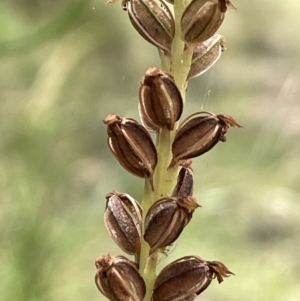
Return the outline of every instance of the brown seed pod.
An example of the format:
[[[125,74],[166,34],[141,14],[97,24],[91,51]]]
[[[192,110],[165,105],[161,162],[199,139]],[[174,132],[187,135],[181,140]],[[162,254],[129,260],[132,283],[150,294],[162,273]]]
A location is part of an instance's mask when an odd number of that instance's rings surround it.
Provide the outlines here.
[[[222,24],[224,20],[225,14],[227,7],[231,7],[235,8],[230,1],[226,0],[192,0],[184,12],[181,19],[182,39],[184,41],[188,44],[193,44],[202,42],[213,36]]]
[[[171,12],[168,7],[163,1],[157,2],[154,0],[128,0],[127,5],[128,14],[131,22],[133,26],[138,32],[142,37],[150,43],[163,50],[166,54],[170,54],[173,39],[175,30],[175,26],[173,17]]]
[[[191,169],[192,160],[189,159],[182,162],[181,165],[180,170],[177,177],[177,183],[172,194],[172,196],[183,197],[192,196],[193,194],[194,175],[193,172],[192,167]]]
[[[225,41],[224,37],[218,34],[215,34],[210,38],[205,41],[200,43],[195,46],[193,53],[191,67],[187,79],[193,78],[199,76],[204,73],[212,67],[217,61],[220,57],[222,53],[225,49]]]
[[[139,91],[139,107],[140,117],[144,126],[151,131],[159,131],[159,128],[166,127],[170,130],[173,130],[175,122],[178,121],[182,113],[183,107],[183,102],[181,94],[174,80],[173,76],[160,70],[160,69],[153,67],[147,70],[145,75],[142,79]]]
[[[142,213],[142,209],[138,202],[129,195],[125,193],[121,193],[113,191],[106,195],[107,202],[106,203],[106,207],[104,215],[104,221],[107,228],[110,234],[113,239],[122,250],[129,254],[139,256],[140,252],[141,245]]]
[[[228,270],[226,266],[220,262],[214,261],[212,262],[203,260],[203,259],[197,256],[185,256],[173,262],[165,267],[159,274],[155,281],[152,299],[154,301],[169,301],[174,300],[178,301],[189,300],[194,300],[194,298],[206,289],[214,278],[218,279],[219,283],[223,281],[223,277],[227,277],[234,274]]]
[[[97,270],[95,277],[95,282],[97,287],[101,293],[111,301],[142,301],[145,295],[146,287],[143,279],[139,273],[135,263],[129,260],[123,256],[108,256],[100,256],[95,262]]]
[[[167,246],[173,243],[179,236],[192,217],[194,210],[200,206],[193,197],[172,197],[168,198],[163,198],[159,200],[150,207],[145,219],[145,230],[144,239],[150,246],[150,255],[157,251],[159,249]]]
[[[104,122],[107,126],[108,140],[108,144],[112,152],[123,167],[131,173],[139,177],[148,178],[153,189],[153,173],[157,163],[157,155],[155,146],[150,135],[146,129],[136,121],[130,118],[122,118],[116,115],[112,114],[107,116]]]
[[[178,161],[193,158],[202,155],[211,149],[220,141],[225,142],[226,140],[225,135],[229,127],[241,127],[231,116],[225,115],[216,115],[209,112],[201,111],[191,115],[181,123],[176,133],[172,148],[173,158],[169,167],[174,166]]]

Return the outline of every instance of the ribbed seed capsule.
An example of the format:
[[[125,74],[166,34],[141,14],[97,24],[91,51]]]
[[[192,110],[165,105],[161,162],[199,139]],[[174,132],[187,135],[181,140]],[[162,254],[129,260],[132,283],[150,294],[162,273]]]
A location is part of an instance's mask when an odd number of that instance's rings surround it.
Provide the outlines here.
[[[183,121],[176,133],[172,148],[173,158],[169,167],[174,166],[179,161],[197,157],[205,153],[211,149],[220,141],[225,142],[226,140],[225,135],[229,127],[241,127],[231,116],[225,115],[216,115],[209,112],[202,111],[191,115]]]
[[[143,279],[140,275],[138,270],[134,262],[130,261],[124,256],[111,256],[102,256],[97,259],[95,263],[97,270],[95,277],[95,282],[97,287],[101,293],[111,301],[142,301],[145,295],[146,289],[145,284]]]
[[[158,2],[154,0],[128,0],[127,5],[128,14],[131,22],[134,27],[142,37],[150,43],[161,49],[166,53],[170,54],[171,50],[172,41],[174,36],[175,28],[174,20],[171,12],[166,4],[162,1]]]
[[[106,196],[107,202],[104,217],[104,221],[107,228],[111,236],[120,248],[127,253],[133,255],[139,256],[140,252],[141,244],[142,214],[142,209],[138,202],[128,194],[111,191]]]
[[[139,177],[148,178],[153,189],[153,183],[152,179],[154,170],[157,163],[157,155],[155,145],[154,145],[150,135],[145,128],[132,118],[122,118],[116,115],[112,114],[107,116],[104,122],[107,126],[108,140],[108,144],[112,152],[123,167],[131,173]]]
[[[194,210],[200,206],[193,197],[171,197],[169,198],[163,198],[159,200],[150,207],[145,219],[145,230],[144,239],[150,246],[150,255],[159,249],[167,246],[173,243],[179,236],[192,217]]]
[[[159,131],[160,128],[167,127],[169,130],[173,130],[175,122],[180,118],[183,108],[183,102],[181,94],[172,76],[164,72],[157,68],[153,67],[147,70],[145,75],[142,79],[139,94],[139,107],[140,117],[144,126],[151,131]]]
[[[175,300],[177,301],[192,300],[209,286],[213,278],[217,278],[219,283],[223,281],[223,277],[228,277],[235,274],[228,270],[226,266],[220,262],[214,261],[206,261],[197,256],[186,256],[175,261],[165,267],[160,273],[156,279],[152,298],[153,301],[166,301]]]
[[[182,40],[189,44],[199,43],[204,41],[213,36],[219,28],[224,20],[226,10],[228,6],[235,8],[231,2],[227,0],[192,0],[184,12],[182,16],[181,22],[182,36]]]
[[[212,37],[205,41],[196,45],[194,49],[192,58],[191,67],[187,79],[199,76],[205,72],[213,66],[220,57],[222,53],[225,49],[225,41],[224,37],[218,34],[212,35]]]
[[[181,197],[185,197],[192,196],[193,192],[194,176],[192,168],[191,169],[192,160],[186,160],[181,163],[181,165],[180,170],[177,177],[177,183],[172,194],[172,196]]]

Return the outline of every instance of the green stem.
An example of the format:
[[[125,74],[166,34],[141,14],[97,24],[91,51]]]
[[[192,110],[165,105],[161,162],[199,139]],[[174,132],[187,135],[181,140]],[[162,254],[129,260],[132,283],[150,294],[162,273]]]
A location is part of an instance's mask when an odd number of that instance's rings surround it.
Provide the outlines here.
[[[181,18],[183,13],[185,9],[189,3],[189,1],[183,0],[175,0],[174,5],[175,27],[175,33],[172,50],[172,62],[170,71],[174,77],[176,83],[178,87],[182,94],[183,100],[185,103],[185,94],[187,86],[187,82],[186,80],[191,66],[191,62],[193,51],[194,46],[190,46],[185,49],[185,44],[181,38]]]
[[[151,206],[153,202],[153,192],[152,192],[150,183],[148,179],[145,180],[144,194],[142,202],[143,214],[143,228],[144,226],[144,221],[148,211]],[[139,269],[140,269],[142,276],[145,272],[145,268],[146,266],[150,248],[148,244],[142,238],[141,246],[140,261],[140,265]],[[144,229],[142,229],[142,233],[144,233]]]
[[[157,143],[156,147],[158,156],[158,163],[155,170],[154,179],[154,185],[155,189],[154,194],[154,200],[156,201],[163,197],[170,196],[175,186],[177,173],[177,166],[170,169],[167,169],[171,161],[172,157],[172,149],[171,149],[175,134],[175,131],[170,131],[166,128],[163,128],[158,135]]]
[[[177,122],[173,131],[170,131],[166,128],[162,128],[157,137],[157,142],[156,146],[158,158],[158,162],[153,176],[154,186],[154,191],[152,191],[148,179],[145,183],[144,195],[142,203],[144,219],[150,207],[154,202],[163,197],[171,196],[173,190],[175,186],[178,172],[178,164],[168,170],[168,167],[172,158],[172,145],[178,125]],[[191,60],[193,51],[193,47],[189,47],[185,50],[185,44],[181,39],[181,17],[187,5],[189,0],[175,0],[174,6],[175,26],[175,33],[172,50],[171,65],[169,65],[169,58],[163,58],[162,52],[160,52],[162,65],[162,69],[171,72],[180,91],[185,102],[186,82],[187,76],[190,69]],[[156,277],[156,269],[158,257],[158,253],[157,252],[149,257],[150,246],[142,239],[140,262],[140,271],[145,282],[146,286],[146,293],[144,301],[150,301]]]
[[[140,266],[139,268],[146,285],[146,294],[143,301],[151,301],[152,293],[156,276],[157,254],[156,253],[150,257],[149,256],[150,247],[147,242],[143,238],[141,243]],[[143,213],[143,218],[144,220],[149,209],[154,201],[153,199],[154,195],[150,183],[146,178],[145,183],[144,192],[144,196],[142,201]],[[142,229],[142,233],[144,233],[144,229]],[[143,226],[145,224],[143,220]]]
[[[158,257],[156,252],[155,254],[151,255],[151,257],[148,257],[146,267],[144,275],[143,273],[143,278],[145,282],[146,286],[146,293],[144,298],[143,301],[150,301],[152,298],[152,294],[154,285],[156,278],[156,271],[157,261]]]

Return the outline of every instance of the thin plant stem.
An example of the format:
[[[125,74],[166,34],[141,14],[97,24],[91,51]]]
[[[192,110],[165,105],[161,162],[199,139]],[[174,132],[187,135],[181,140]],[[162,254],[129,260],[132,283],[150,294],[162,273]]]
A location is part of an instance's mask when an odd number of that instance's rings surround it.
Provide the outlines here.
[[[191,64],[191,60],[193,52],[193,46],[189,46],[186,50],[185,45],[181,38],[181,18],[183,13],[189,2],[185,0],[175,0],[174,5],[175,32],[173,43],[172,52],[172,62],[170,71],[173,76],[178,87],[181,92],[184,103],[185,101],[185,96],[187,81],[186,81],[188,73],[190,69]]]
[[[153,192],[151,188],[150,182],[146,179],[145,182],[144,190],[144,194],[142,202],[143,212],[144,213],[142,226],[143,225],[142,233],[144,233],[144,223],[145,217],[150,207],[153,202]],[[147,264],[147,260],[149,256],[149,252],[150,248],[149,244],[143,239],[142,238],[141,245],[141,249],[139,267],[140,270],[142,275],[144,274],[146,265]]]
[[[172,144],[174,140],[176,130],[178,126],[176,122],[174,130],[170,131],[164,126],[157,135],[157,141],[156,146],[157,150],[158,160],[154,175],[154,191],[151,190],[149,183],[145,183],[144,195],[142,204],[144,216],[144,219],[152,203],[163,197],[170,196],[175,186],[178,172],[178,165],[168,168],[172,158]],[[176,83],[181,93],[183,100],[185,99],[186,85],[186,80],[190,67],[193,50],[193,46],[186,49],[184,43],[181,39],[181,28],[180,21],[183,12],[188,3],[184,0],[175,0],[174,6],[175,24],[175,35],[172,50],[172,58],[170,68],[167,61],[169,60],[163,58],[163,54],[160,52],[161,57],[162,69],[166,69],[169,67],[169,71],[174,77]],[[144,279],[146,286],[146,293],[144,301],[150,301],[156,277],[156,269],[158,257],[158,253],[156,252],[149,257],[149,246],[143,239],[142,241],[140,263],[140,271]]]

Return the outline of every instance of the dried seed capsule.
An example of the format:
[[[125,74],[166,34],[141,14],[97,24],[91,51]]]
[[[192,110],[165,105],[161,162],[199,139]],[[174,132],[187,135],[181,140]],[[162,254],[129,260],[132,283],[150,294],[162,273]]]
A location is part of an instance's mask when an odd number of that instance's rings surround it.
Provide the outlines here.
[[[128,13],[130,20],[134,27],[142,37],[150,43],[170,54],[171,50],[172,41],[174,36],[175,28],[174,20],[171,12],[168,7],[163,1],[157,2],[154,0],[128,0],[127,5]]]
[[[125,193],[121,193],[113,191],[106,195],[107,202],[104,217],[104,221],[107,228],[111,236],[120,248],[127,253],[133,255],[140,255],[141,241],[142,217],[142,209],[138,202],[129,195]]]
[[[193,197],[172,197],[168,198],[163,198],[159,200],[150,207],[145,219],[145,231],[144,238],[150,246],[150,254],[152,254],[160,248],[166,247],[175,241],[179,236],[192,217],[194,210],[200,206]]]
[[[172,194],[172,196],[183,197],[192,196],[193,192],[194,177],[192,167],[191,169],[192,160],[186,160],[181,163],[182,167],[180,169],[177,179],[177,183]]]
[[[218,34],[212,35],[212,37],[205,41],[196,45],[194,49],[192,58],[191,67],[189,73],[187,77],[188,79],[199,76],[205,72],[213,66],[220,57],[222,52],[226,49],[225,46],[225,41],[224,37]]]
[[[145,76],[142,79],[139,94],[139,107],[140,117],[144,126],[149,130],[158,132],[159,128],[166,127],[170,130],[173,130],[175,122],[178,121],[182,113],[183,107],[183,102],[181,94],[172,76],[154,67],[147,69]]]
[[[132,118],[122,118],[113,114],[107,116],[104,122],[107,126],[108,140],[108,144],[112,152],[120,163],[126,170],[139,177],[148,178],[153,189],[152,176],[157,162],[157,155],[155,145],[154,145],[150,135],[145,128]]]
[[[218,279],[219,283],[223,281],[223,277],[228,277],[234,274],[228,270],[226,266],[220,262],[214,261],[212,262],[203,260],[203,259],[197,256],[186,256],[175,261],[165,267],[160,273],[156,279],[152,298],[153,301],[167,301],[174,300],[178,301],[189,300],[194,300],[194,298],[206,289],[214,278]]]
[[[176,133],[172,148],[173,158],[169,167],[174,166],[178,161],[198,157],[211,149],[220,141],[225,142],[226,139],[225,135],[229,127],[241,127],[231,116],[225,115],[216,115],[209,112],[202,111],[191,115],[183,121]]]
[[[213,36],[219,28],[224,20],[225,14],[227,7],[234,7],[229,0],[193,0],[188,6],[184,12],[182,16],[181,22],[182,36],[182,40],[189,44],[199,43],[204,41]]]
[[[95,282],[97,287],[101,293],[105,296],[111,301],[142,301],[145,295],[146,289],[144,281],[139,272],[134,262],[130,261],[124,256],[111,256],[102,256],[97,259],[95,263],[97,270],[95,277]]]

